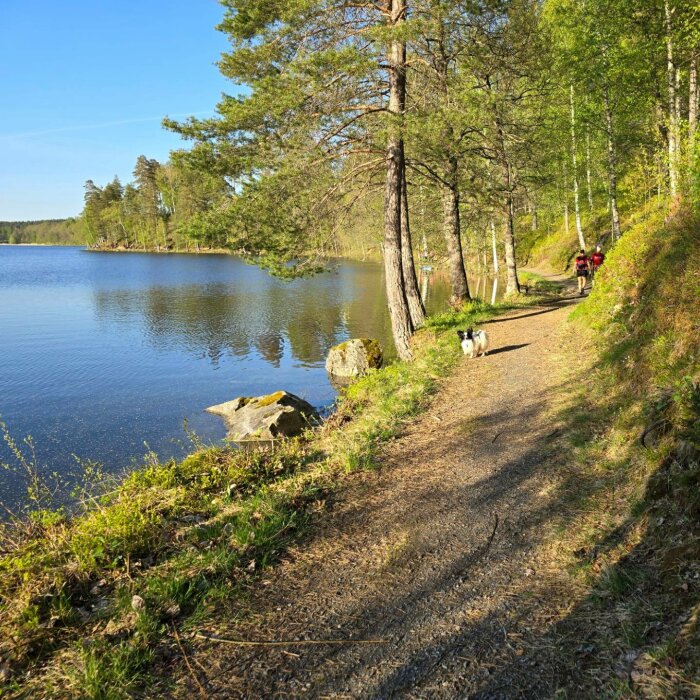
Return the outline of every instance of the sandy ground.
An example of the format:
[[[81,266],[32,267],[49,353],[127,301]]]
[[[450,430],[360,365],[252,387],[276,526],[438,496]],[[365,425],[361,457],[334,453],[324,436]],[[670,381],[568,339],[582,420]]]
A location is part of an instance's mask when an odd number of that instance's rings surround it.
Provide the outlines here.
[[[338,642],[246,647],[195,639],[189,648],[191,666],[201,687],[184,668],[175,692],[181,696],[223,698],[535,698],[556,696],[558,689],[568,687],[565,697],[576,697],[576,673],[543,638],[575,603],[575,594],[543,560],[544,532],[559,507],[552,438],[564,428],[561,406],[563,367],[573,348],[570,333],[561,332],[576,297],[517,312],[484,325],[491,338],[491,353],[476,360],[464,358],[454,375],[445,381],[430,408],[383,449],[380,471],[353,475],[329,514],[325,515],[311,538],[289,553],[283,562],[267,575],[240,620],[217,626],[215,633],[230,639],[334,641]]]

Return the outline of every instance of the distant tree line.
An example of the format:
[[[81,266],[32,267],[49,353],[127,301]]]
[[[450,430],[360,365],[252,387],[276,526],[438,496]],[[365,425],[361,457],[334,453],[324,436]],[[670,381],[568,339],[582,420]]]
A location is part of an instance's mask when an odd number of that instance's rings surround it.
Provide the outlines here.
[[[176,159],[164,164],[142,155],[138,157],[133,173],[134,180],[124,186],[117,177],[102,187],[89,180],[85,183],[84,208],[79,218],[79,229],[84,240],[91,246],[104,249],[151,250],[161,251],[174,250],[198,250],[203,247],[224,247],[227,241],[202,223],[203,216],[220,206],[230,191],[225,179],[181,165]]]
[[[52,219],[47,220],[12,222],[0,222],[0,243],[17,244],[49,244],[72,245],[81,243],[81,236],[76,219]]]

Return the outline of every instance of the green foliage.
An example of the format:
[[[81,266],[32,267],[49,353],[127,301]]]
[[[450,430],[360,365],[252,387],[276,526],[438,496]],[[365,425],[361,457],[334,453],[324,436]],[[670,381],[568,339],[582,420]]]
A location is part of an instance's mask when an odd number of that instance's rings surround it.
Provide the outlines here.
[[[684,622],[692,617],[700,599],[694,581],[699,551],[696,525],[700,511],[700,377],[697,358],[700,347],[697,320],[700,267],[695,255],[698,245],[698,213],[685,206],[669,217],[663,202],[659,202],[631,217],[629,227],[607,258],[589,298],[574,311],[576,349],[591,348],[593,357],[580,369],[570,371],[571,401],[565,404],[566,423],[571,426],[561,446],[567,456],[561,465],[570,476],[562,491],[573,503],[555,547],[570,550],[569,568],[573,576],[589,587],[590,595],[570,621],[574,629],[590,627],[589,642],[597,647],[601,658],[626,648],[656,661],[651,668],[638,668],[642,679],[634,683],[658,697],[682,697],[694,693],[700,661],[695,636]],[[619,623],[606,625],[612,615]]]
[[[223,201],[228,187],[222,178],[188,168],[175,154],[170,162],[163,164],[139,155],[134,170],[134,182],[123,186],[117,177],[102,188],[89,179],[85,185],[85,205],[76,225],[81,232],[83,242],[100,249],[151,250],[165,251],[210,248],[215,245],[224,247],[226,238],[214,240],[204,224],[207,217],[213,216]]]
[[[79,231],[79,227],[75,219],[63,219],[61,220],[51,220],[16,222],[0,222],[0,243],[19,244],[38,244],[71,245],[83,243]]]
[[[581,307],[576,314],[604,334],[607,356],[623,359],[618,366],[621,376],[633,365],[641,387],[649,384],[664,387],[685,381],[683,377],[690,376],[697,380],[697,363],[700,356],[700,336],[692,330],[697,327],[697,301],[700,296],[700,268],[696,253],[699,242],[697,216],[686,210],[667,221],[663,208],[659,207],[650,216],[630,228],[609,255],[604,266],[596,277],[595,287],[587,304]]]

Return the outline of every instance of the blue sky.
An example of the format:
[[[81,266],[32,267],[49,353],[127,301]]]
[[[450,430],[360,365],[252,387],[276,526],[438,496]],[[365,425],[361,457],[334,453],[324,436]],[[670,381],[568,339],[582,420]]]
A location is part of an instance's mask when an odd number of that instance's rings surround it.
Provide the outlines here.
[[[214,0],[0,0],[0,220],[27,220],[73,216],[81,211],[84,181],[90,178],[102,186],[116,175],[128,182],[138,154],[162,160],[183,142],[160,126],[163,116],[209,115],[223,92],[234,93],[235,87],[221,76],[214,64],[227,46],[226,37],[214,29],[223,14],[223,8]]]

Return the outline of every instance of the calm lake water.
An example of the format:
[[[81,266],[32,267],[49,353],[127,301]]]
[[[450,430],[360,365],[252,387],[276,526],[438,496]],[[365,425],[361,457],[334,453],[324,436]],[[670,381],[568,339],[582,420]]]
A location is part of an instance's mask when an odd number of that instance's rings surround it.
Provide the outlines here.
[[[336,396],[323,367],[329,347],[352,336],[376,337],[391,356],[390,330],[381,265],[373,263],[341,262],[334,271],[303,280],[282,282],[231,256],[91,253],[78,248],[0,246],[0,416],[17,442],[31,434],[38,462],[46,471],[70,475],[78,472],[75,456],[102,462],[108,471],[120,471],[139,461],[150,449],[163,458],[182,455],[189,449],[182,422],[208,442],[220,440],[226,434],[221,419],[202,412],[205,407],[245,395],[258,395],[285,388],[319,407],[328,406]],[[19,475],[3,469],[0,473],[0,502],[16,504],[23,490]],[[427,304],[431,312],[446,308],[447,281],[438,277],[427,279]],[[8,447],[0,444],[0,462],[13,463]]]
[[[377,337],[389,357],[393,354],[382,267],[376,263],[340,262],[334,270],[308,279],[283,282],[229,255],[162,255],[89,252],[79,248],[0,246],[0,415],[16,442],[31,434],[38,462],[47,471],[70,475],[78,472],[76,458],[100,461],[108,471],[120,471],[141,460],[150,449],[163,458],[183,455],[191,448],[183,429],[183,421],[208,443],[222,439],[225,433],[221,419],[203,412],[203,408],[244,395],[259,395],[285,388],[319,407],[329,406],[336,395],[323,367],[329,347],[352,336]],[[422,281],[430,312],[446,309],[449,292],[446,278],[433,274]],[[20,477],[11,471],[0,470],[0,502],[17,505],[24,491]],[[6,444],[0,441],[0,462],[15,463]]]

